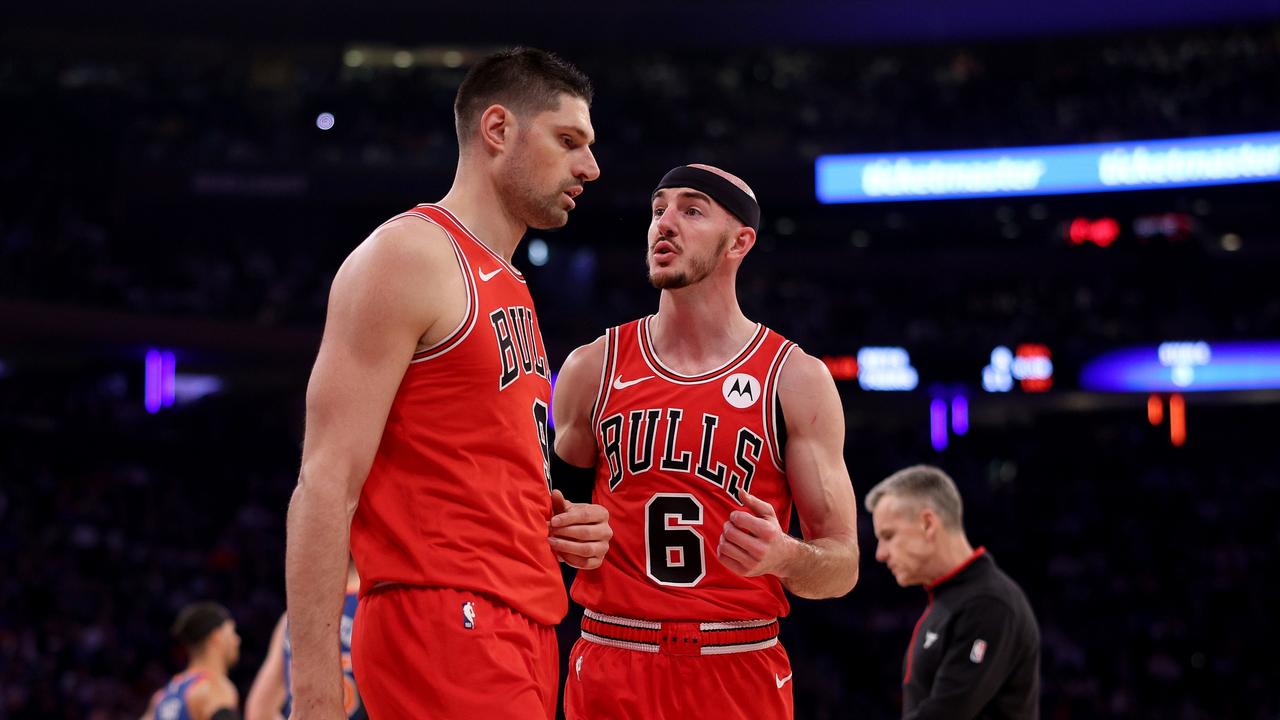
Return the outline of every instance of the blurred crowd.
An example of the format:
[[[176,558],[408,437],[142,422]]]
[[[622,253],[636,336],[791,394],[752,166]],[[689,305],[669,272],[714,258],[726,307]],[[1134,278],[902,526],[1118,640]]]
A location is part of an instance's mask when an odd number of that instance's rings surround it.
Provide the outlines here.
[[[1059,203],[985,202],[867,211],[819,207],[791,185],[807,183],[819,153],[1085,142],[1279,129],[1280,25],[938,47],[687,50],[659,48],[565,52],[595,79],[599,162],[620,178],[591,189],[567,230],[549,235],[545,266],[522,256],[553,362],[610,325],[650,312],[657,305],[641,265],[649,172],[699,158],[739,167],[765,199],[766,226],[739,280],[744,309],[820,356],[872,344],[908,345],[935,366],[971,353],[979,363],[994,345],[1045,341],[1068,360],[1127,343],[1194,337],[1280,337],[1280,296],[1273,291],[1279,242],[1264,189]],[[210,321],[245,330],[319,330],[331,276],[349,249],[382,219],[410,204],[438,196],[453,169],[452,97],[465,66],[377,64],[341,48],[240,52],[225,42],[133,51],[69,43],[53,52],[0,53],[0,302],[109,312],[113,318],[177,318],[199,335]],[[966,499],[969,535],[1023,585],[1040,620],[1044,642],[1044,718],[1263,718],[1280,715],[1280,663],[1267,651],[1280,545],[1272,510],[1280,504],[1280,470],[1268,442],[1280,420],[1275,403],[1226,409],[1194,402],[1187,448],[1144,424],[1141,398],[1128,411],[1028,411],[997,420],[974,398],[975,430],[938,455],[919,426],[880,416],[866,395],[842,384],[849,424],[847,459],[858,492],[905,464],[932,460],[952,471]],[[0,720],[134,718],[182,660],[165,632],[181,604],[210,597],[232,608],[245,643],[232,679],[246,692],[283,604],[284,512],[297,470],[305,367],[153,416],[141,409],[138,370],[125,349],[92,347],[79,362],[7,358],[22,347],[0,344]],[[862,514],[862,580],[849,598],[797,603],[782,635],[793,661],[799,718],[896,718],[903,652],[925,594],[897,588],[873,559],[875,541]],[[1068,246],[1061,227],[1072,214],[1102,209],[1126,216],[1174,209],[1195,219],[1185,238],[1140,238],[1129,228],[1111,248]],[[1239,226],[1260,228],[1239,252],[1219,236]],[[333,130],[316,128],[319,112],[334,113]]]

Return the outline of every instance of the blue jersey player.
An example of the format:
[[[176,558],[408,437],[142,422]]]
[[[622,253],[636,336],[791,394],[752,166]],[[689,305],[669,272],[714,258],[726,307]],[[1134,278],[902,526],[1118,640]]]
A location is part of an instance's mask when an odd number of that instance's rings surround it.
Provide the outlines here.
[[[185,670],[154,694],[142,720],[239,720],[237,690],[226,674],[239,658],[240,638],[236,631],[235,624],[226,608],[214,602],[200,602],[183,608],[173,626],[172,634],[187,650],[190,659]]]
[[[289,717],[291,708],[290,677],[292,654],[289,638],[287,618],[282,615],[273,634],[268,652],[249,692],[245,708],[246,720],[278,720]],[[349,720],[363,720],[367,717],[356,685],[351,663],[351,646],[352,626],[358,601],[359,577],[353,563],[349,563],[346,593],[339,631],[339,637],[343,674],[343,689],[344,707]]]

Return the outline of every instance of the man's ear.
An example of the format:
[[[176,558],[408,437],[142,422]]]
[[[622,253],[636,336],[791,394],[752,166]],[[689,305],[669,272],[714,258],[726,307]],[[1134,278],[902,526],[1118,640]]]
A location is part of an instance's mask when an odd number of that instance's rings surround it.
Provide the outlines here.
[[[479,121],[479,139],[486,151],[490,154],[497,154],[502,152],[514,138],[517,122],[514,114],[504,106],[499,104],[495,104],[488,107],[481,115]]]
[[[727,252],[728,257],[738,259],[742,258],[750,251],[756,242],[756,231],[749,227],[743,226],[736,229],[731,236],[731,241],[729,244]]]
[[[922,524],[926,539],[933,541],[942,528],[941,518],[930,508],[926,507],[920,511],[919,520]]]

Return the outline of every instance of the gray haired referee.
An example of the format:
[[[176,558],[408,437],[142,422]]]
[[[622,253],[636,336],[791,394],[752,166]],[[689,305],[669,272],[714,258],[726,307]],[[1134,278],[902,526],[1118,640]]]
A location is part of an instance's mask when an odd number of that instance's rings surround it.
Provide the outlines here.
[[[939,468],[919,464],[894,473],[869,491],[864,504],[871,514],[877,542],[876,560],[886,564],[900,586],[922,585],[929,596],[928,606],[916,625],[904,661],[903,719],[945,718],[949,720],[988,719],[1035,719],[1039,717],[1040,636],[1035,617],[1022,590],[999,568],[984,547],[972,548],[962,525],[963,504],[954,481]]]

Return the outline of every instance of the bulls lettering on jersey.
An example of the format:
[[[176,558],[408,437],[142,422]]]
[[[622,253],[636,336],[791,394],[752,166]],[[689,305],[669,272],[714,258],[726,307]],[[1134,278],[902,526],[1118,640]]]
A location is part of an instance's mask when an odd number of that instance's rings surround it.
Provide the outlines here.
[[[795,345],[762,325],[734,358],[720,368],[697,376],[681,375],[662,364],[649,337],[649,317],[607,331],[602,381],[591,418],[598,453],[594,501],[608,508],[614,536],[602,568],[576,576],[573,598],[584,606],[609,615],[657,620],[728,620],[784,616],[789,608],[781,583],[773,576],[745,578],[726,568],[714,554],[729,513],[742,507],[741,494],[744,490],[772,505],[785,530],[791,511],[791,492],[783,471],[777,379]]]

